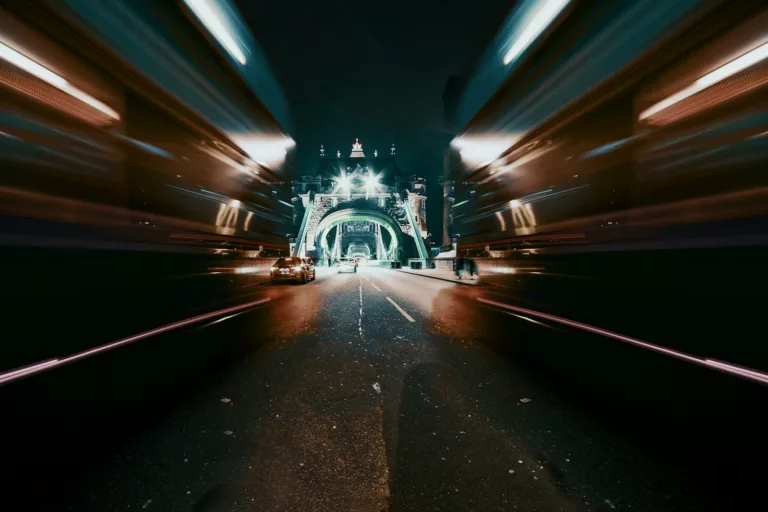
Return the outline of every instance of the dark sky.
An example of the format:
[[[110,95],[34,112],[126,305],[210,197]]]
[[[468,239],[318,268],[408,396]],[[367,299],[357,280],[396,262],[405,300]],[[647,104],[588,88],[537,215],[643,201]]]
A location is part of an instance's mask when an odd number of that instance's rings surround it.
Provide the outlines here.
[[[368,0],[285,0],[279,1],[235,0],[265,51],[290,103],[294,124],[293,137],[298,144],[291,162],[296,174],[311,174],[317,165],[320,144],[324,144],[328,155],[338,150],[348,154],[355,137],[359,137],[367,154],[375,149],[386,153],[392,143],[396,143],[398,163],[404,173],[420,174],[430,180],[428,220],[430,231],[437,236],[440,232],[440,196],[436,181],[442,174],[443,152],[454,135],[444,127],[442,91],[450,76],[469,72],[513,4],[511,0],[395,0],[387,2]]]

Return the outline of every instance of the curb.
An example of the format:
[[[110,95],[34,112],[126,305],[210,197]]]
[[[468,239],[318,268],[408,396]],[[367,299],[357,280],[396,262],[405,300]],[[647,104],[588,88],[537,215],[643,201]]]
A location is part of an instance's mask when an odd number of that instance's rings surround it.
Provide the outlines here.
[[[472,284],[456,279],[448,279],[440,277],[427,275],[423,274],[418,274],[414,272],[405,271],[401,269],[393,269],[399,272],[417,276],[449,282],[459,285],[472,286],[482,286],[478,281],[478,284]]]

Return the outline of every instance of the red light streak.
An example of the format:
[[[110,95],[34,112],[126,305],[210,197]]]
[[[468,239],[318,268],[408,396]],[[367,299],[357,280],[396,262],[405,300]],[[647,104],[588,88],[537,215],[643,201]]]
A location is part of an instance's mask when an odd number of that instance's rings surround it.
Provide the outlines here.
[[[200,315],[163,326],[111,343],[77,353],[67,357],[50,360],[38,363],[19,369],[0,374],[0,385],[4,384],[57,367],[90,357],[152,336],[170,331],[216,317],[233,313],[261,305],[270,301],[270,297]]]
[[[646,342],[610,331],[546,313],[536,311],[478,297],[479,302],[493,306],[544,319],[614,339],[698,365],[745,378],[763,384],[768,384],[768,374],[746,369],[727,363],[720,362],[715,360],[702,358],[685,353]]]

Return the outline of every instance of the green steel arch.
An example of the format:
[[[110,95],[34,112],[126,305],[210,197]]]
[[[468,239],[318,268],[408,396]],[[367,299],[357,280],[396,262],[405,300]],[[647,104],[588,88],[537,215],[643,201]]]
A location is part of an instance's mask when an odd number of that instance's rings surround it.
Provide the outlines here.
[[[399,224],[389,215],[381,211],[372,209],[360,208],[348,208],[335,211],[325,216],[318,225],[316,233],[317,233],[315,246],[321,248],[325,254],[331,253],[327,243],[327,234],[333,228],[345,222],[356,221],[364,221],[377,223],[386,229],[390,235],[392,241],[388,253],[388,258],[391,259],[397,248],[402,246],[402,233]]]
[[[348,257],[356,257],[361,256],[367,258],[371,258],[371,252],[370,247],[367,243],[361,242],[353,242],[348,245],[347,253]]]

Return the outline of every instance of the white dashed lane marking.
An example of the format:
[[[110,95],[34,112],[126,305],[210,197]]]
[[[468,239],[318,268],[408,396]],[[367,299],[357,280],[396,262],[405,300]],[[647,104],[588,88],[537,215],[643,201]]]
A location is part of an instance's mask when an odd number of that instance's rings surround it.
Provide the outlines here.
[[[404,310],[394,301],[389,297],[385,297],[409,322],[415,322],[415,319],[412,317]]]

